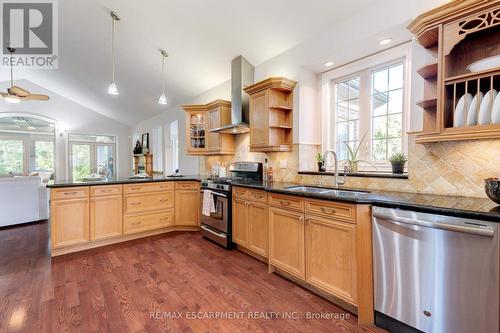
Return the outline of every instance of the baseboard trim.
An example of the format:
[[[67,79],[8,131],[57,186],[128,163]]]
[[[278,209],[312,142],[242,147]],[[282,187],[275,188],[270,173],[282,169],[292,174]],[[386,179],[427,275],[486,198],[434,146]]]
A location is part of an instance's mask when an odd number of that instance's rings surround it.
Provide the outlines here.
[[[51,257],[54,257],[67,254],[91,249],[114,244],[124,242],[155,235],[177,231],[198,231],[201,229],[197,226],[172,226],[170,227],[149,231],[128,235],[124,235],[117,237],[95,241],[77,245],[57,248],[51,250]]]

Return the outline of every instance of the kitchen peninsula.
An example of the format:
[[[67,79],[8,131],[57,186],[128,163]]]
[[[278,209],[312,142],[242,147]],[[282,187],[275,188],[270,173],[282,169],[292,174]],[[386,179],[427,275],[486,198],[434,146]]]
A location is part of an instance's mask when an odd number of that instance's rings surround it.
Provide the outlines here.
[[[51,190],[50,211],[51,255],[55,256],[139,238],[172,231],[199,231],[199,179],[195,177],[155,177],[150,179],[113,179],[101,181],[59,181],[47,185]]]

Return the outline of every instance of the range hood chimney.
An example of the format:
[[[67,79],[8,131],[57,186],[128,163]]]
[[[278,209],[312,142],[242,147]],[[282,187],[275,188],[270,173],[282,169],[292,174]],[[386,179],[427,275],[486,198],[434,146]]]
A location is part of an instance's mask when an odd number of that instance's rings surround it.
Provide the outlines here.
[[[211,130],[211,132],[234,134],[239,134],[249,132],[249,98],[243,89],[248,86],[254,84],[254,68],[243,56],[239,56],[231,61],[231,124]]]

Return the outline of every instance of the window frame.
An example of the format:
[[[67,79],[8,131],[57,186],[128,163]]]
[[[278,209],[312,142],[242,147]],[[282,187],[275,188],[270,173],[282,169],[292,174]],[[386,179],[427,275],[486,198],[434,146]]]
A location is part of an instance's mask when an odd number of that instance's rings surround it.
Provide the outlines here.
[[[111,134],[103,134],[101,133],[97,134],[93,133],[73,132],[67,132],[67,164],[67,175],[69,180],[73,180],[73,172],[72,149],[72,144],[90,145],[91,149],[91,174],[95,170],[97,170],[97,146],[113,146],[113,157],[114,161],[113,166],[113,174],[114,178],[118,178],[118,165],[117,161],[118,155],[118,136]],[[114,138],[114,142],[98,142],[74,140],[70,139],[71,135],[92,136],[106,136]]]
[[[359,105],[359,141],[366,132],[367,134],[365,148],[360,153],[360,159],[371,161],[372,141],[372,116],[371,112],[372,102],[371,96],[372,90],[372,73],[376,71],[399,63],[403,63],[403,99],[402,122],[402,152],[408,155],[408,134],[410,115],[411,71],[411,43],[405,43],[373,55],[365,57],[324,73],[322,77],[322,151],[335,150],[337,138],[336,89],[336,84],[358,76],[360,80]],[[360,163],[359,171],[386,173],[392,169],[389,161],[372,161],[376,168],[366,163]],[[339,171],[343,171],[343,164],[339,163]]]

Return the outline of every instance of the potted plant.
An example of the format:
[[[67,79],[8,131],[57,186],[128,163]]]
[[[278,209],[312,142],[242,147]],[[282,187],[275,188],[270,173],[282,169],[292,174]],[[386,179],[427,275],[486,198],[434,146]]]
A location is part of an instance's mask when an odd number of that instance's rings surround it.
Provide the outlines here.
[[[359,159],[359,152],[361,147],[364,143],[365,137],[366,139],[366,134],[365,134],[357,145],[355,143],[352,147],[347,144],[345,144],[347,149],[348,154],[348,158],[345,162],[349,167],[349,172],[356,173],[358,172],[358,167],[360,162],[368,163],[369,164],[375,167],[376,167],[372,162],[364,160]]]
[[[399,152],[400,153],[395,153],[388,159],[391,163],[392,168],[392,172],[395,174],[400,174],[404,173],[404,168],[407,161],[407,158],[403,153]]]
[[[322,153],[317,153],[316,155],[316,159],[318,166],[318,172],[320,172],[324,171],[324,160],[322,155],[320,154]]]

